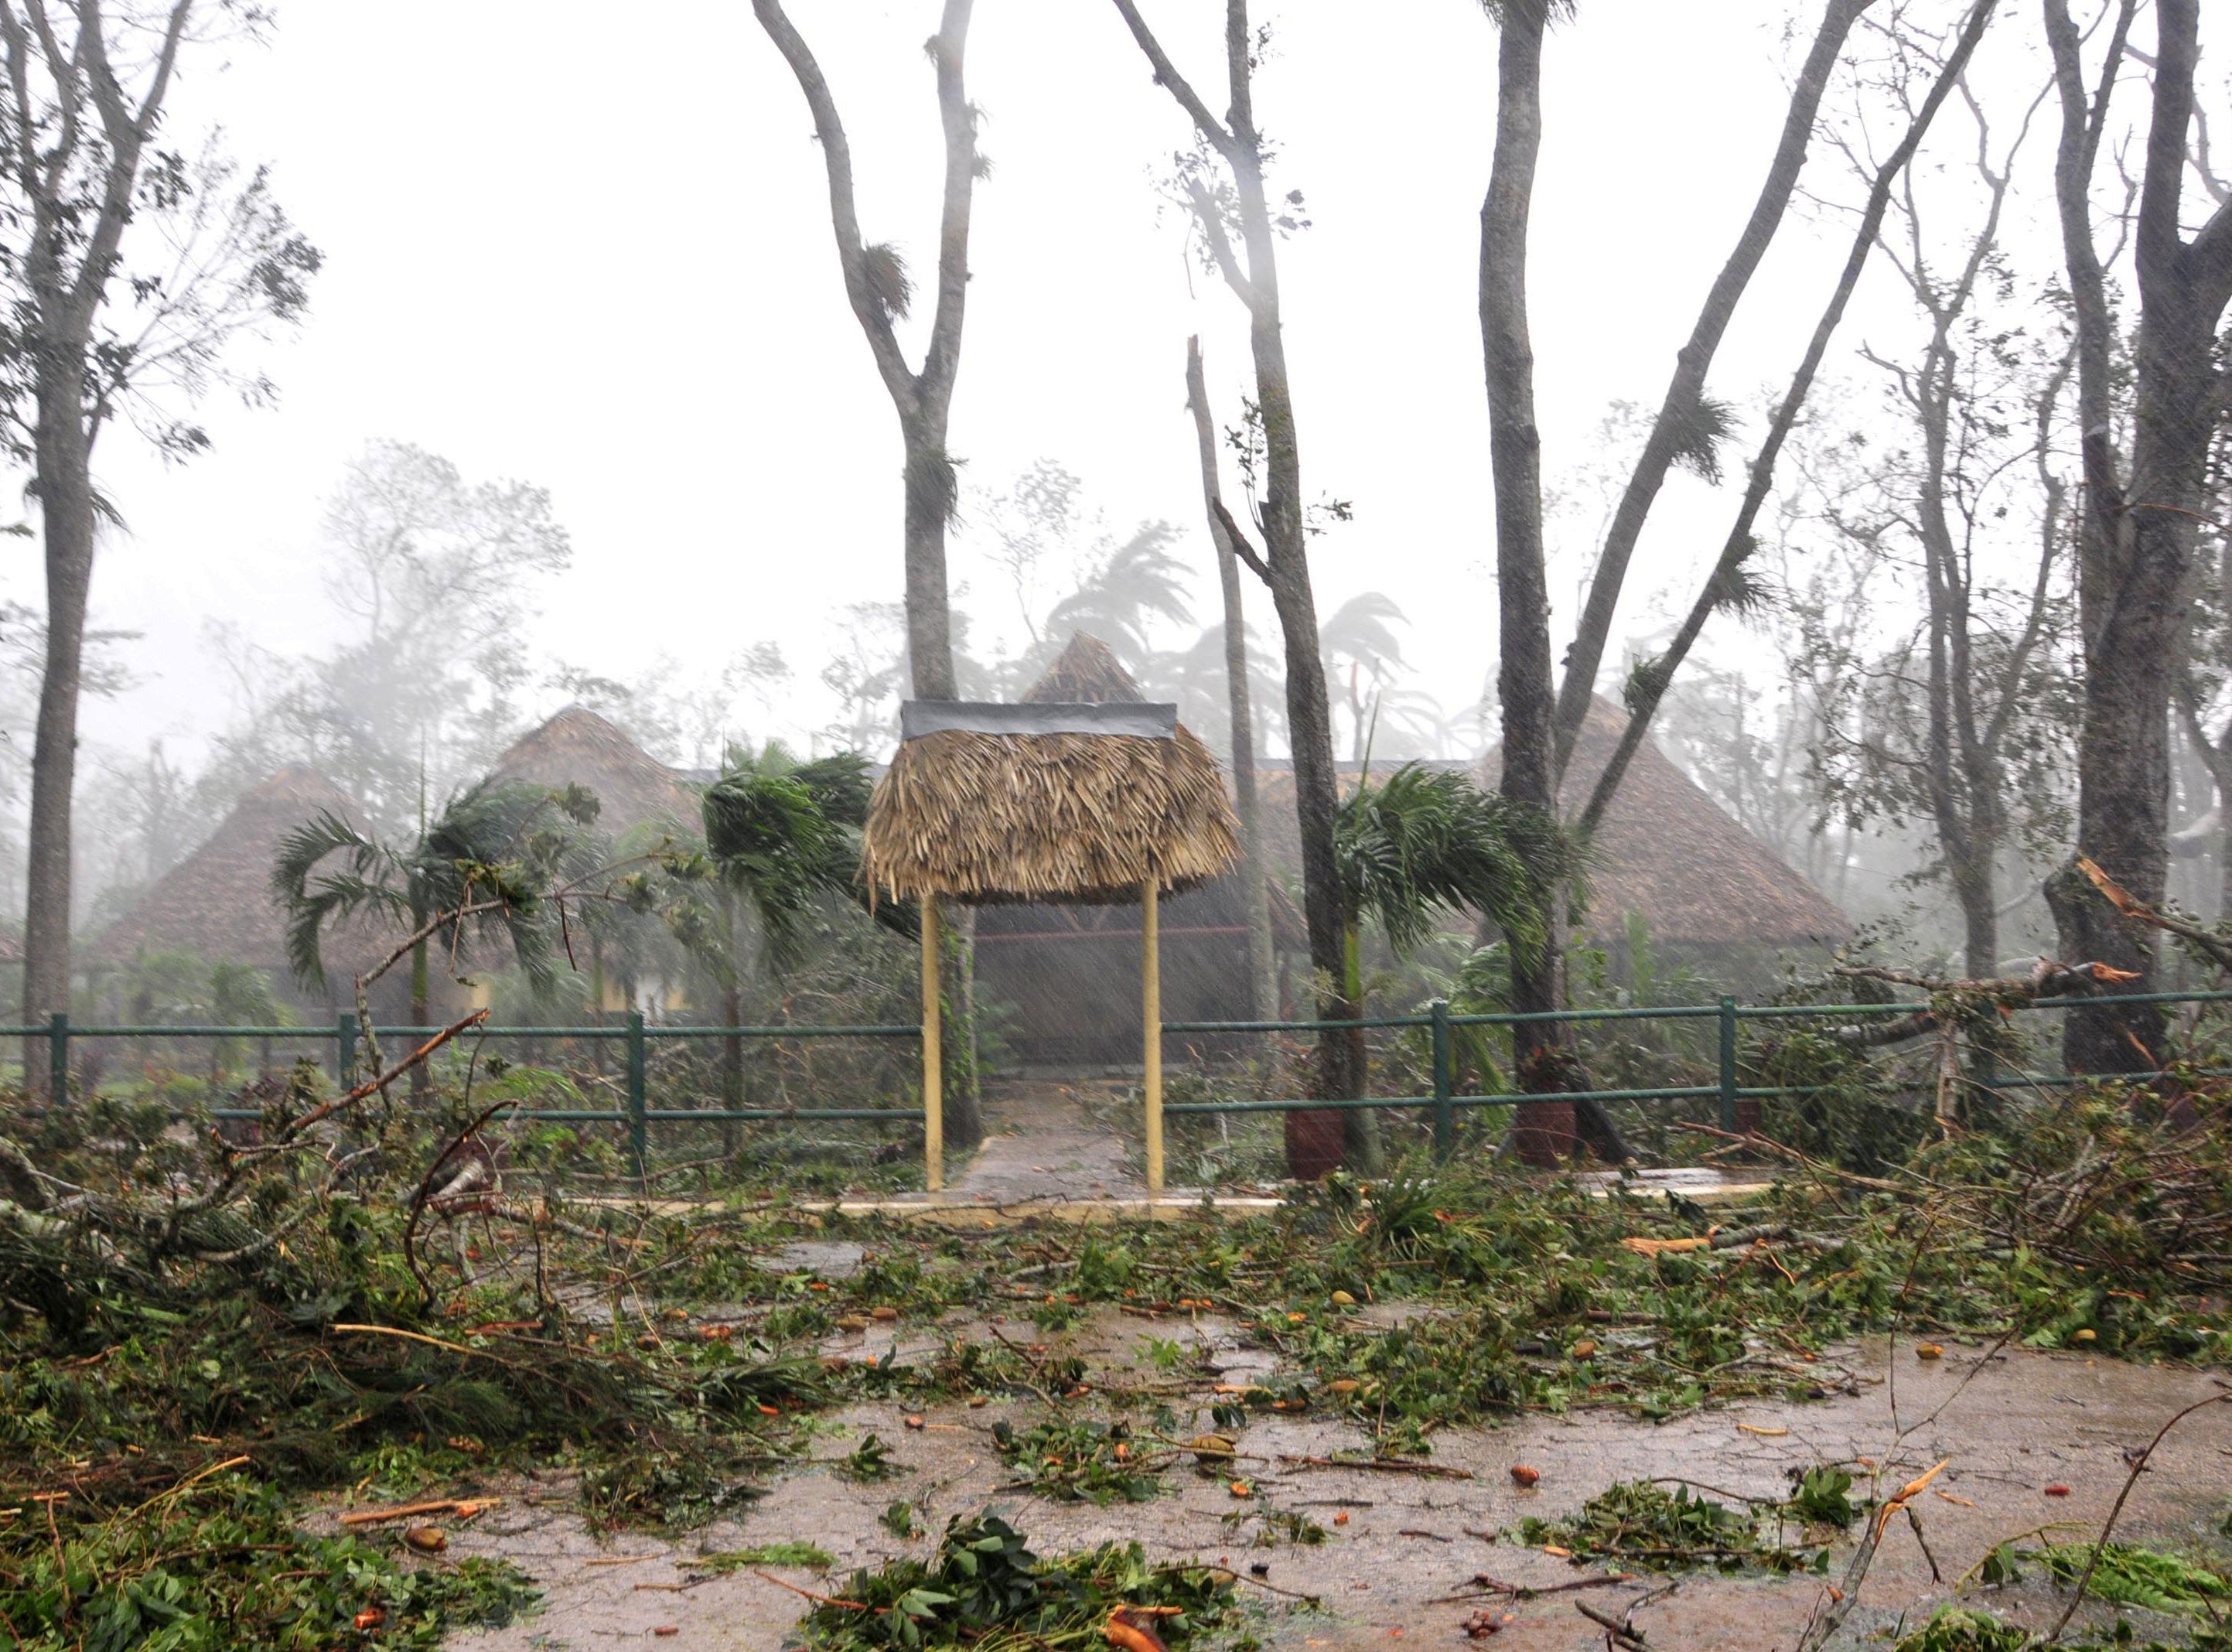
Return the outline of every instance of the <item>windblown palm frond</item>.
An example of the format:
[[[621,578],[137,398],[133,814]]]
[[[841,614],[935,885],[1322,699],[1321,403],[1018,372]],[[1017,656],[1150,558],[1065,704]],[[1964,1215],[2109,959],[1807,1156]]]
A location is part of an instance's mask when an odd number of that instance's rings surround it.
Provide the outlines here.
[[[1480,787],[1458,771],[1431,769],[1415,763],[1404,765],[1379,785],[1362,787],[1343,805],[1336,829],[1336,865],[1355,911],[1379,921],[1398,956],[1412,951],[1431,936],[1437,913],[1470,911],[1494,922],[1516,952],[1529,953],[1548,943],[1542,891],[1574,858],[1559,826],[1533,810]]]
[[[286,943],[290,969],[302,982],[315,986],[325,982],[321,937],[332,927],[365,911],[393,924],[408,920],[411,911],[406,867],[397,855],[331,812],[322,812],[282,839],[269,886],[288,915]]]

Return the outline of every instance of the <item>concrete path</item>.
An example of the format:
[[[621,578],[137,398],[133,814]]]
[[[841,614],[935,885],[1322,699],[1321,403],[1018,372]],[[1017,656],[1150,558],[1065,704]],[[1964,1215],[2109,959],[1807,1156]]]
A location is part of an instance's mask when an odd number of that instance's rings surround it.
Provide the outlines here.
[[[1088,1098],[1113,1098],[1121,1092],[1111,1084],[1047,1078],[996,1081],[987,1085],[985,1102],[986,1137],[964,1172],[950,1184],[949,1193],[958,1200],[999,1204],[1056,1200],[1085,1200],[1139,1197],[1145,1189],[1128,1170],[1123,1140],[1113,1131],[1097,1124],[1087,1111]]]

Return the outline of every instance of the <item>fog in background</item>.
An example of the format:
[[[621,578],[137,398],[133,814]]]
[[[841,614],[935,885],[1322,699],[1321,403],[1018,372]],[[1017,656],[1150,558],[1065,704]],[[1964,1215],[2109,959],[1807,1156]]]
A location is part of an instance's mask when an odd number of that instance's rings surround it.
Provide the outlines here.
[[[585,695],[633,725],[671,762],[704,765],[734,736],[822,748],[866,731],[824,667],[889,657],[897,641],[858,606],[899,599],[899,450],[893,419],[838,282],[821,161],[795,84],[742,3],[657,8],[402,0],[285,7],[269,42],[188,62],[169,130],[223,126],[233,153],[273,165],[280,198],[327,255],[301,334],[263,349],[278,407],[205,406],[214,450],[181,466],[159,462],[127,427],[106,433],[95,464],[123,522],[105,540],[94,603],[120,685],[87,706],[82,797],[161,758],[189,787],[275,671],[352,640],[357,623],[334,599],[326,506],[369,443],[402,441],[451,461],[468,482],[508,478],[544,488],[572,549],[566,572],[522,586],[513,729]],[[1403,664],[1385,686],[1438,707],[1437,733],[1389,736],[1389,747],[1471,757],[1485,744],[1479,703],[1496,667],[1490,506],[1475,279],[1494,107],[1495,30],[1469,2],[1366,10],[1333,0],[1263,6],[1275,43],[1256,92],[1280,188],[1301,190],[1310,225],[1280,252],[1307,494],[1353,505],[1312,547],[1321,616],[1367,591],[1392,599]],[[1186,336],[1201,335],[1219,423],[1236,424],[1249,376],[1238,306],[1197,263],[1160,181],[1190,135],[1109,6],[1087,0],[979,0],[967,69],[993,172],[976,193],[968,325],[952,424],[964,496],[951,573],[972,656],[997,663],[1087,570],[1055,558],[1019,593],[1000,560],[1001,497],[1041,461],[1077,478],[1081,552],[1163,520],[1191,581],[1193,625],[1158,621],[1158,648],[1184,648],[1218,611],[1181,374]],[[1554,625],[1561,647],[1629,443],[1606,422],[1621,400],[1656,405],[1677,346],[1757,189],[1811,18],[1777,3],[1675,9],[1645,0],[1593,0],[1552,42],[1532,243],[1537,384],[1556,530]],[[1843,257],[1861,186],[1832,146],[1817,144],[1795,210],[1722,349],[1711,384],[1741,416],[1723,487],[1677,474],[1646,532],[1606,672],[1681,612],[1720,544],[1767,398],[1780,392]],[[935,5],[801,0],[793,15],[821,57],[851,131],[866,236],[895,240],[928,281],[942,157],[925,39]],[[1853,348],[1907,349],[1917,328],[1895,273],[1878,262],[1832,359],[1819,417],[1869,418],[1882,393]],[[1976,75],[2024,103],[2046,71],[2027,12],[1997,25]],[[1780,671],[1768,632],[1718,619],[1703,655],[1706,672],[1754,671],[1762,696]],[[1181,62],[1213,83],[1219,45],[1208,7],[1148,7]],[[2041,247],[2053,139],[2033,133],[2008,236]],[[1974,130],[1949,116],[1917,177],[1951,190]],[[164,858],[103,864],[84,849],[87,913]],[[39,602],[36,540],[9,540],[0,598]],[[1834,891],[1857,910],[1898,904],[1897,844],[1862,887]],[[1268,600],[1249,591],[1262,667],[1275,671]],[[1851,73],[1827,107],[1852,119]]]

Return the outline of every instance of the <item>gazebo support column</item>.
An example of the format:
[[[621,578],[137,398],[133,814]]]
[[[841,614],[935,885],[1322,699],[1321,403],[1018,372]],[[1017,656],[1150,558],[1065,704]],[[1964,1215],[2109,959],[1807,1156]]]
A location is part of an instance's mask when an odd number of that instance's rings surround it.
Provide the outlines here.
[[[1158,888],[1152,875],[1143,884],[1143,1009],[1145,1071],[1145,1143],[1148,1199],[1158,1200],[1164,1188],[1165,1167],[1163,1126],[1162,1047],[1158,920]]]
[[[938,907],[935,895],[924,895],[920,904],[922,1003],[923,1101],[925,1137],[925,1186],[932,1193],[944,1189],[942,1092],[942,1014]]]

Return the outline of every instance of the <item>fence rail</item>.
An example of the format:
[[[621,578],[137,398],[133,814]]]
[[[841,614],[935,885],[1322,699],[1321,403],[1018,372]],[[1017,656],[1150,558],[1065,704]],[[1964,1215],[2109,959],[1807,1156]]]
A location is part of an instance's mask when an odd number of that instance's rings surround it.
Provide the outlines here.
[[[922,1107],[736,1108],[659,1108],[648,1105],[649,1046],[659,1040],[792,1040],[804,1039],[920,1039],[921,1028],[912,1025],[795,1025],[746,1027],[650,1026],[640,1013],[630,1012],[620,1024],[568,1027],[478,1027],[475,1040],[575,1040],[619,1042],[624,1050],[623,1104],[613,1108],[517,1108],[506,1117],[527,1121],[626,1125],[631,1171],[639,1180],[648,1162],[648,1126],[657,1124],[870,1121],[921,1124],[925,1115]],[[63,1098],[69,1094],[72,1045],[95,1039],[283,1040],[332,1046],[336,1081],[354,1085],[365,1029],[355,1014],[344,1011],[331,1026],[80,1025],[59,1012],[40,1024],[0,1027],[0,1039],[44,1040],[47,1048],[49,1094]],[[438,1026],[393,1025],[372,1027],[374,1039],[431,1037],[448,1029]],[[258,1108],[212,1107],[209,1115],[218,1119],[253,1120],[263,1117]]]
[[[1165,1115],[1202,1116],[1392,1109],[1430,1110],[1434,1151],[1444,1157],[1454,1150],[1459,1114],[1480,1109],[1584,1100],[1644,1105],[1712,1100],[1723,1130],[1739,1128],[1741,1103],[1819,1094],[1820,1086],[1743,1085],[1740,1043],[1745,1021],[1838,1020],[1913,1014],[1931,1007],[1927,1002],[1746,1006],[1728,995],[1712,1004],[1459,1014],[1440,1000],[1417,1014],[1327,1020],[1181,1021],[1162,1023],[1163,1034],[1298,1034],[1334,1030],[1423,1031],[1428,1033],[1431,1093],[1327,1099],[1304,1098],[1164,1103]],[[1461,1093],[1452,1036],[1460,1028],[1684,1021],[1716,1023],[1713,1082],[1541,1093]],[[520,1108],[509,1116],[522,1120],[625,1126],[631,1170],[640,1178],[648,1161],[651,1125],[836,1121],[925,1124],[924,1106],[659,1108],[649,1104],[648,1066],[652,1045],[691,1040],[921,1040],[923,1028],[914,1025],[801,1025],[719,1027],[647,1024],[641,1013],[631,1013],[618,1025],[477,1027],[473,1038],[491,1040],[576,1040],[621,1045],[625,1079],[619,1105],[603,1108]],[[69,1095],[72,1046],[92,1039],[282,1040],[330,1045],[337,1081],[355,1083],[364,1030],[354,1013],[343,1011],[330,1026],[79,1025],[61,1013],[36,1024],[0,1027],[0,1038],[45,1042],[49,1095]],[[2045,1013],[2121,1005],[2201,1005],[2232,1002],[2232,991],[2190,991],[2041,999],[2017,1007]],[[2151,1081],[2172,1075],[2155,1071],[2106,1074],[1989,1075],[1985,1080],[1993,1089],[2053,1089],[2093,1081]],[[427,1037],[444,1027],[398,1025],[373,1027],[375,1038]],[[215,1107],[212,1118],[250,1121],[262,1116],[256,1108]]]

